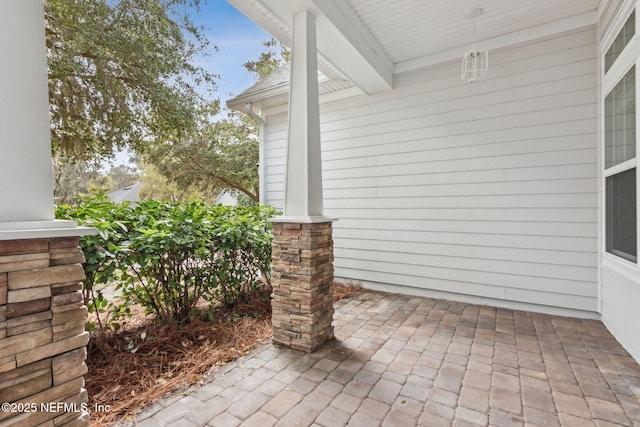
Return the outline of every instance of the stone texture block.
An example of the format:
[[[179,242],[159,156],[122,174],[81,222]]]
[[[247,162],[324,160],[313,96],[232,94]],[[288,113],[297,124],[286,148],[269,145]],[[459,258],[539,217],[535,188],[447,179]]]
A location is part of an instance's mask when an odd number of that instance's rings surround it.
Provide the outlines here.
[[[51,248],[49,251],[50,266],[70,264],[84,263],[85,259],[82,250],[77,246],[72,247]]]
[[[35,259],[31,260],[17,261],[6,263],[0,263],[0,272],[8,272],[20,270],[25,270],[34,269],[45,268],[49,266],[49,260],[47,255],[47,259]]]
[[[13,402],[44,390],[52,386],[52,373],[50,361],[46,360],[19,368],[0,374],[0,402]]]
[[[51,254],[49,261],[50,265],[53,266],[72,264],[80,263],[80,264],[85,262],[84,254],[81,252],[67,252],[63,253]]]
[[[24,239],[22,240],[14,240],[0,241],[0,255],[17,254],[39,252],[47,252],[49,248],[49,239]]]
[[[36,252],[38,253],[33,253],[10,255],[0,255],[0,267],[1,269],[3,264],[11,264],[16,262],[20,262],[38,260],[49,260],[49,252]],[[13,271],[11,270],[5,270],[8,271]]]
[[[10,304],[22,302],[26,302],[39,299],[51,297],[51,290],[50,286],[41,286],[39,287],[34,287],[22,289],[10,290],[8,292],[8,303]]]
[[[24,316],[14,318],[7,320],[7,328],[13,328],[18,327],[26,324],[33,323],[50,320],[52,317],[51,311],[44,311],[42,312],[36,313]]]
[[[68,311],[66,311],[53,313],[52,320],[52,325],[60,325],[66,323],[75,323],[80,321],[84,322],[86,319],[88,311],[86,306]]]
[[[13,371],[0,374],[0,389],[4,389],[13,385],[19,383],[21,377],[29,374],[35,372],[46,370],[50,372],[51,364],[49,361],[40,361],[27,366],[15,369]]]
[[[76,291],[84,289],[81,282],[68,282],[70,283],[55,284],[51,285],[52,295],[57,295]]]
[[[58,313],[70,311],[73,311],[81,308],[85,306],[83,301],[79,301],[74,303],[63,305],[52,306],[51,311],[54,315]]]
[[[0,394],[4,397],[0,397],[0,400],[4,402],[11,402],[15,400],[23,398],[47,389],[51,386],[51,372],[47,371],[37,376],[20,382],[14,387],[0,391]]]
[[[83,301],[83,297],[81,292],[72,292],[68,293],[65,293],[53,296],[52,299],[52,306],[61,306],[78,303]]]
[[[10,319],[40,312],[47,311],[50,309],[51,299],[49,298],[43,298],[24,302],[10,304],[6,306],[6,318]],[[0,320],[1,318],[1,312],[0,314]]]
[[[6,357],[0,358],[0,373],[6,372],[16,368],[16,363],[14,354]]]
[[[84,271],[81,264],[71,264],[30,270],[9,272],[8,282],[10,290],[49,285],[60,283],[67,283],[73,281],[79,281],[85,278]]]
[[[77,424],[78,420],[83,420],[86,413],[82,411],[82,403],[86,403],[88,400],[86,389],[82,389],[78,392],[60,399],[62,402],[71,405],[77,409],[76,411],[72,411],[59,414],[54,418],[47,422],[53,422],[54,427],[77,425],[78,426],[87,426],[88,424]],[[88,423],[88,419],[84,420]]]
[[[84,362],[87,356],[87,351],[85,347],[82,347],[75,350],[53,357],[52,359],[53,381],[55,386],[66,382],[74,378],[82,376],[86,373],[87,368]]]
[[[78,415],[74,413],[69,416],[63,416],[55,418],[55,427],[85,427],[89,425],[89,421],[90,413],[82,413]]]
[[[83,332],[82,334],[59,341],[49,343],[27,351],[21,352],[16,354],[16,361],[18,367],[59,354],[67,352],[87,345],[89,340],[89,332]],[[51,330],[47,331],[51,334]]]
[[[47,344],[51,343],[52,335],[52,331],[49,329],[44,329],[30,332],[17,336],[8,337],[0,340],[0,358],[20,353],[20,352],[37,350]]]
[[[54,342],[63,340],[83,333],[85,329],[85,322],[78,323],[67,323],[60,325],[56,325],[52,327],[53,333],[53,340]]]
[[[42,320],[44,321],[33,322],[13,327],[6,329],[6,336],[14,336],[22,334],[29,332],[47,328],[51,330],[51,325],[50,320]]]
[[[73,237],[66,237],[52,238],[49,243],[49,247],[51,251],[62,248],[79,248],[80,237],[75,236]]]

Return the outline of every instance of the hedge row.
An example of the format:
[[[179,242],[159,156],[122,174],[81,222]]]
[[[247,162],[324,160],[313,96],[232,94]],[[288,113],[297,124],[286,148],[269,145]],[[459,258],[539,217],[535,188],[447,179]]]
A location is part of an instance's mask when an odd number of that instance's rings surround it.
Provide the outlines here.
[[[185,204],[144,201],[134,205],[126,203],[117,204],[103,199],[88,200],[77,206],[58,206],[57,217],[61,219],[75,219],[81,225],[97,228],[100,234],[82,238],[80,243],[86,259],[84,289],[85,302],[94,313],[104,311],[109,303],[103,292],[104,286],[109,286],[122,295],[124,302],[111,306],[112,317],[104,323],[98,317],[99,327],[117,326],[121,316],[128,313],[132,304],[141,304],[148,314],[155,314],[163,322],[175,322],[184,323],[203,313],[202,302],[206,302],[205,311],[211,314],[217,304],[234,305],[247,299],[261,284],[269,281],[271,260],[271,232],[267,219],[277,214],[273,208],[261,206],[247,207],[231,207],[194,202]]]

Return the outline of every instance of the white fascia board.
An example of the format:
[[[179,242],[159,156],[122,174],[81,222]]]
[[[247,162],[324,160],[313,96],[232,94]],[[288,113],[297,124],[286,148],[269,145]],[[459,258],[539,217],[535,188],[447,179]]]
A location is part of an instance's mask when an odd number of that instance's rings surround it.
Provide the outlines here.
[[[327,93],[329,94],[320,95],[319,99],[320,105],[327,103],[349,98],[362,95],[365,93],[358,87],[350,87],[352,88],[345,89],[335,92]],[[281,105],[265,108],[260,111],[261,115],[265,118],[278,114],[285,113],[288,111],[288,102]]]
[[[484,40],[477,41],[479,48],[491,51],[557,34],[591,26],[596,25],[597,21],[597,11],[594,10],[567,18],[532,27],[504,35]],[[394,72],[398,74],[408,73],[443,63],[461,59],[464,53],[469,49],[469,45],[459,47],[430,55],[402,62],[396,64]]]
[[[244,111],[246,103],[253,103],[288,93],[290,89],[290,82],[287,81],[286,83],[282,83],[246,94],[247,95],[240,95],[231,99],[226,102],[229,108]],[[326,76],[323,72],[318,72],[318,82],[320,85],[330,80]]]
[[[227,106],[232,109],[243,111],[246,103],[252,103],[267,99],[276,96],[284,94],[289,92],[289,82],[274,86],[242,96],[239,96],[227,101]]]
[[[286,44],[290,45],[293,16],[303,10],[308,10],[316,16],[318,54],[324,58],[366,93],[374,93],[393,88],[393,62],[355,13],[348,5],[332,0],[257,0],[249,2],[245,0],[226,0],[261,27]]]

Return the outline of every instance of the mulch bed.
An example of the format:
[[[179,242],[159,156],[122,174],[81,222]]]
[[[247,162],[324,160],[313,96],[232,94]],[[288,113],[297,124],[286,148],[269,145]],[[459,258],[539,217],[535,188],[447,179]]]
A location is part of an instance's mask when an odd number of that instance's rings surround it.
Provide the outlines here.
[[[160,325],[154,319],[145,317],[141,311],[134,316],[134,320],[118,331],[94,332],[88,347],[86,386],[89,397],[89,407],[96,405],[109,405],[109,412],[91,412],[91,426],[105,426],[114,425],[123,419],[132,419],[135,412],[173,390],[202,382],[205,376],[223,364],[241,357],[271,336],[271,303],[261,293],[248,303],[237,306],[230,310],[219,310],[214,321],[195,320],[186,326]],[[358,293],[360,289],[351,285],[335,284],[333,288],[335,301]]]

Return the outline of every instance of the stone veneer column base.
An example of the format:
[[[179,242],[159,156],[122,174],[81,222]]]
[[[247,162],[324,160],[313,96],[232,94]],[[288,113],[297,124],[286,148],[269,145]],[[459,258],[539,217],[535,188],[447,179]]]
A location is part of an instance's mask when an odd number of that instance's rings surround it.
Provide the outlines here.
[[[333,338],[333,298],[332,294],[333,276],[332,222],[304,223],[273,222],[273,242],[272,255],[273,269],[272,276],[273,292],[272,306],[273,342],[301,351],[312,352],[326,341]]]
[[[0,241],[0,403],[11,402],[17,411],[0,411],[0,426],[89,426],[89,415],[81,408],[87,401],[87,395],[84,385],[86,350],[89,336],[85,329],[87,310],[83,301],[81,280],[85,277],[82,263],[84,259],[79,243],[79,237],[60,237]],[[45,408],[40,404],[63,403]]]

